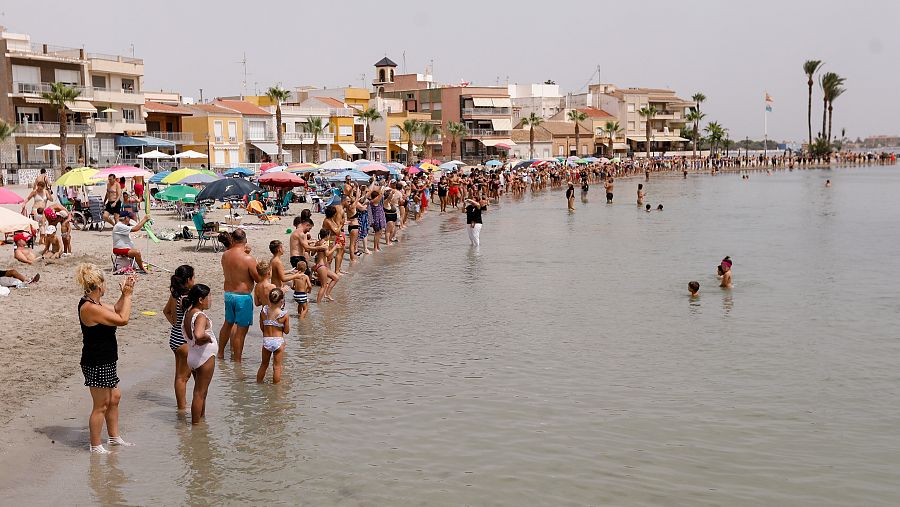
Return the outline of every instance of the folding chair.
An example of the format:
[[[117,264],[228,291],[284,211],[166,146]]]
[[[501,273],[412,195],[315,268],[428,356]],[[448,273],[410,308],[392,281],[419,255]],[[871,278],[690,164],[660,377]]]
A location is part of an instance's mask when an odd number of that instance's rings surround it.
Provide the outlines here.
[[[198,252],[207,242],[212,241],[213,250],[217,253],[219,250],[219,244],[214,230],[206,226],[202,212],[197,212],[192,219],[197,234],[198,240],[196,248]]]
[[[138,268],[136,260],[126,256],[120,256],[115,254],[111,254],[113,275],[120,275],[129,274],[136,271]]]

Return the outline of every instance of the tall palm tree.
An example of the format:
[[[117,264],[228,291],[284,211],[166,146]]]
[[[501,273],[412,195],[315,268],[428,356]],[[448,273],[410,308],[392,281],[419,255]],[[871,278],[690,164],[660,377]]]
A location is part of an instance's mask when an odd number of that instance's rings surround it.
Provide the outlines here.
[[[820,86],[823,92],[823,111],[821,137],[826,140],[826,144],[827,146],[829,136],[826,127],[826,122],[830,98],[830,96],[836,88],[841,88],[845,80],[846,79],[833,72],[828,72],[820,76]]]
[[[646,145],[646,155],[649,160],[650,157],[650,149],[651,127],[651,121],[658,113],[658,109],[653,105],[643,107],[639,110],[639,114],[646,119],[645,125]],[[696,95],[702,95],[701,93]]]
[[[714,154],[717,154],[718,145],[722,141],[726,134],[727,130],[722,127],[718,122],[710,122],[703,130],[708,133],[707,139]]]
[[[812,94],[815,74],[822,66],[823,62],[819,60],[807,60],[803,65],[803,72],[807,75],[808,95],[808,136],[809,146],[812,146],[811,114],[812,98]]]
[[[530,127],[529,132],[530,159],[534,159],[534,129],[539,126],[544,122],[544,119],[540,116],[533,112],[528,115],[530,116],[523,119],[521,123],[524,127],[526,125]]]
[[[846,90],[842,85],[846,79],[839,77],[828,83],[828,88],[825,92],[828,98],[828,117],[827,140],[829,148],[830,148],[832,140],[832,126],[833,104],[836,99],[843,94]]]
[[[699,123],[707,116],[695,107],[691,107],[690,112],[686,115],[685,120],[693,123],[693,133],[692,137],[693,151],[693,158],[696,159],[697,155],[697,143],[699,136]]]
[[[41,96],[45,100],[53,107],[57,109],[59,120],[59,134],[61,154],[59,158],[60,168],[60,175],[66,162],[67,140],[67,117],[66,110],[67,106],[75,101],[79,97],[81,92],[77,89],[60,82],[51,83],[49,92],[42,92]]]
[[[382,118],[381,113],[374,107],[370,107],[359,114],[360,118],[364,119],[366,123],[366,157],[371,160],[371,142],[373,137],[370,125],[371,121],[376,121]]]
[[[439,127],[433,123],[429,122],[421,122],[419,129],[419,134],[423,137],[422,148],[422,153],[425,154],[426,158],[433,158],[432,153],[432,148],[429,144],[430,139],[441,132]]]
[[[17,126],[13,124],[8,123],[4,121],[0,120],[0,165],[2,165],[2,147],[6,140],[12,137],[16,130]],[[0,186],[5,185],[4,179],[0,176]]]
[[[407,165],[412,165],[412,161],[414,146],[413,136],[421,129],[421,121],[414,119],[406,119],[399,128],[407,137]]]
[[[567,113],[567,118],[575,123],[575,135],[576,155],[578,155],[579,142],[580,130],[580,122],[587,120],[587,115],[583,112],[579,111],[576,109],[572,109]]]
[[[454,156],[455,148],[458,144],[458,140],[468,134],[468,128],[462,122],[457,122],[449,121],[447,124],[447,132],[451,139],[451,148],[450,153],[452,159]]]
[[[618,121],[607,121],[604,126],[603,130],[608,137],[609,141],[609,153],[611,159],[614,154],[614,140],[617,134],[622,131]]]
[[[707,97],[701,92],[697,92],[692,96],[692,100],[694,100],[697,111],[701,111],[701,104],[705,101]]]
[[[313,164],[319,164],[319,147],[318,136],[325,133],[325,129],[323,123],[322,117],[310,117],[303,127],[305,132],[313,135]]]
[[[276,104],[276,126],[278,154],[277,159],[280,165],[284,163],[283,146],[283,138],[282,113],[281,104],[290,98],[290,92],[282,88],[278,84],[266,90],[266,96]]]

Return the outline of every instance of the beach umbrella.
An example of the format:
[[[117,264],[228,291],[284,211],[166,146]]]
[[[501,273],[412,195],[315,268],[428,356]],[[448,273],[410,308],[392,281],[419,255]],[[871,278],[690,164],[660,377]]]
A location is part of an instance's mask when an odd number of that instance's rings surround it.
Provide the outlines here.
[[[246,176],[251,176],[255,174],[254,171],[246,168],[242,168],[238,167],[239,168],[234,168],[224,171],[223,176],[237,176],[241,177]]]
[[[260,167],[260,171],[263,172],[270,168],[275,167],[277,167],[279,164],[271,162],[263,164]]]
[[[259,178],[258,183],[261,185],[286,188],[291,188],[301,186],[305,186],[305,182],[298,176],[290,172],[286,172],[282,171],[278,172],[272,172],[270,171]]]
[[[613,163],[620,163],[621,161],[620,157],[615,157],[610,161]]]
[[[88,167],[81,167],[67,172],[54,182],[54,186],[71,187],[78,187],[95,184],[94,176],[98,171],[95,169]]]
[[[287,166],[287,170],[290,172],[300,169],[318,169],[319,165],[312,163],[305,162],[303,163],[292,163]]]
[[[0,187],[0,204],[19,204],[24,202],[24,198],[4,187]]]
[[[348,175],[353,181],[363,182],[367,182],[371,179],[370,175],[358,170],[346,170],[340,172],[327,174],[326,179],[329,181],[344,181]]]
[[[328,161],[320,165],[320,168],[326,170],[352,170],[357,168],[356,164],[339,158],[335,158]]]
[[[529,167],[536,162],[538,161],[535,160],[525,160],[527,161],[522,161],[516,164],[514,168],[515,169],[520,169]]]
[[[441,164],[441,161],[440,161],[436,159],[424,159],[420,160],[420,165],[423,164],[429,164],[437,166]]]
[[[227,178],[214,181],[206,185],[198,194],[196,200],[200,202],[223,201],[231,201],[242,200],[247,197],[250,193],[261,191],[259,186],[247,180],[240,178]]]
[[[174,201],[193,202],[198,193],[198,190],[192,187],[185,185],[173,185],[161,191],[156,194],[156,199],[167,201]]]
[[[386,175],[391,174],[391,169],[379,163],[370,163],[360,167],[359,170],[367,174],[374,175],[382,176]]]
[[[316,167],[310,167],[308,168],[304,168],[288,169],[287,173],[288,172],[296,174],[300,174],[315,173],[321,172],[321,170]]]
[[[172,171],[167,170],[155,174],[149,179],[149,183],[154,183],[158,184],[161,183],[164,178],[171,174]]]
[[[465,164],[461,163],[457,164],[456,161],[451,161],[439,165],[439,169],[451,171],[454,170],[459,166]]]
[[[591,156],[589,157],[587,157],[583,160],[587,160],[589,162],[596,162],[601,160],[595,157]]]
[[[220,177],[207,174],[203,173],[198,173],[191,175],[187,176],[179,181],[179,184],[186,185],[200,185],[207,184],[220,179]]]
[[[149,152],[138,155],[137,158],[142,159],[165,159],[172,158],[172,156],[161,152],[157,150],[154,150]]]
[[[361,166],[373,163],[373,162],[366,159],[358,159],[352,162],[358,166]]]
[[[49,144],[42,145],[36,148],[35,149],[35,150],[44,151],[60,151],[61,149],[59,146],[51,143]]]
[[[110,175],[115,175],[116,178],[125,177],[125,178],[142,177],[149,178],[153,176],[153,173],[138,167],[123,165],[119,165],[100,170],[94,175],[94,179],[105,179]]]
[[[422,169],[419,168],[414,166],[410,166],[405,168],[405,171],[409,173],[410,174],[416,174],[422,172]]]
[[[499,160],[493,159],[488,161],[485,165],[488,167],[499,167],[503,165],[503,163]]]
[[[177,153],[172,158],[181,159],[206,159],[207,155],[203,153],[197,152],[193,150],[188,150],[188,151]]]
[[[261,173],[278,172],[284,171],[287,167],[288,166],[280,165],[275,165],[262,170],[261,168]]]
[[[179,183],[180,181],[188,176],[189,176],[201,173],[199,170],[191,168],[184,168],[173,171],[162,179],[160,183],[167,184],[172,184]]]
[[[29,230],[38,228],[38,223],[31,219],[14,211],[4,208],[0,208],[0,233],[12,233],[19,230]]]
[[[503,143],[499,143],[494,146],[497,148],[507,150],[511,149],[511,146],[508,144]]]
[[[581,165],[585,165],[590,163],[590,161],[586,159],[579,159],[575,161],[575,163]]]
[[[439,167],[429,162],[420,162],[417,167],[421,169],[422,170],[432,172],[430,171],[435,171],[439,170]]]

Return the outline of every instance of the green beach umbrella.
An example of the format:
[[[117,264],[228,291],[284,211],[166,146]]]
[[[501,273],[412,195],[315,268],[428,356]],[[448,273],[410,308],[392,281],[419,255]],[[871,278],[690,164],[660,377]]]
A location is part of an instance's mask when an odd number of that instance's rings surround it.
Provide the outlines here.
[[[157,199],[168,201],[180,201],[188,203],[192,203],[195,201],[198,190],[189,186],[183,185],[173,185],[156,194]]]

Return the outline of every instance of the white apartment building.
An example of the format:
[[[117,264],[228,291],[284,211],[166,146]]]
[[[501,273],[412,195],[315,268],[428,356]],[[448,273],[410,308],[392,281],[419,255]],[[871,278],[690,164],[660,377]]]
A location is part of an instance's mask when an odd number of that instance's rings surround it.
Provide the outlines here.
[[[553,84],[509,84],[508,89],[512,104],[512,124],[517,123],[520,119],[529,117],[532,112],[545,119],[549,119],[564,108],[564,98],[560,93],[559,85]]]

